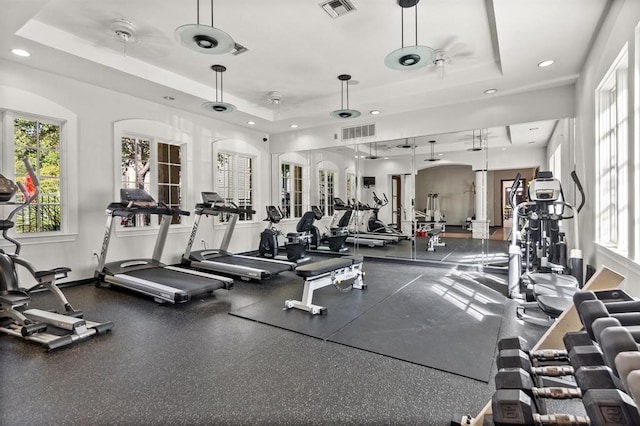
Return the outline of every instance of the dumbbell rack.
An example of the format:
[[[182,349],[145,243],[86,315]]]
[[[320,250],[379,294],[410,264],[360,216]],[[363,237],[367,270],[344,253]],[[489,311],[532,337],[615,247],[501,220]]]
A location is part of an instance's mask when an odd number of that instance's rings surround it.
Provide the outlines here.
[[[565,310],[547,330],[537,343],[532,348],[532,350],[552,349],[564,347],[562,339],[569,332],[579,331],[582,326],[581,322],[575,307],[571,306],[569,309]],[[607,267],[601,267],[584,286],[583,290],[597,291],[618,289],[626,277]],[[459,424],[474,426],[483,426],[485,417],[492,415],[491,402],[490,400],[481,411],[474,417],[467,416],[461,419],[453,420]]]

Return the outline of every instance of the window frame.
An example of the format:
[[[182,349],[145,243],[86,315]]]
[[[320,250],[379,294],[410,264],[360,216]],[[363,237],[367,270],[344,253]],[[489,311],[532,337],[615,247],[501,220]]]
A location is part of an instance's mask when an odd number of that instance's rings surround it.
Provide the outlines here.
[[[0,87],[0,134],[2,138],[0,165],[5,176],[15,179],[15,171],[14,118],[21,118],[54,124],[60,126],[60,201],[61,215],[60,230],[28,233],[20,233],[20,239],[23,245],[66,242],[75,241],[78,235],[78,212],[79,208],[78,197],[78,124],[77,115],[68,109],[37,94],[14,88]],[[4,214],[8,213],[8,206],[0,206],[0,212]],[[0,240],[0,247],[10,246],[8,242]],[[10,234],[15,235],[15,231],[11,229]]]
[[[239,163],[241,159],[248,159],[251,164],[249,176],[251,202],[250,207],[255,211],[256,199],[256,195],[255,191],[256,185],[255,179],[256,173],[256,164],[257,160],[256,156],[250,154],[238,152],[226,149],[222,149],[215,151],[215,156],[214,189],[227,201],[231,201],[241,207],[246,206],[246,203],[241,203],[239,195],[240,191],[240,170]],[[218,176],[218,156],[222,155],[229,156],[231,166],[230,175],[232,197],[229,197],[226,190],[224,194],[220,194],[220,186]],[[258,212],[248,215],[248,217],[241,213],[238,218],[238,222],[245,223],[256,222],[255,216]],[[227,216],[221,216],[214,218],[221,223],[226,223],[228,220]]]
[[[336,195],[336,186],[338,173],[335,168],[325,166],[323,167],[319,167],[317,171],[318,183],[317,189],[318,195],[318,203],[319,207],[323,212],[324,216],[334,216],[334,199]],[[328,179],[330,175],[332,179]]]
[[[150,144],[150,151],[151,173],[149,183],[150,193],[154,199],[159,200],[158,185],[158,144],[179,145],[181,152],[181,187],[180,191],[181,197],[181,208],[188,211],[191,204],[189,192],[185,189],[189,187],[189,174],[188,165],[190,136],[164,123],[151,120],[137,119],[129,119],[114,122],[114,168],[113,201],[119,201],[123,181],[121,169],[122,159],[122,137],[148,140]],[[159,221],[151,220],[149,226],[124,227],[120,226],[116,228],[116,234],[144,235],[157,233],[159,228]],[[172,223],[168,231],[190,229],[191,224],[183,218],[179,223]]]
[[[630,120],[629,107],[628,49],[625,45],[595,90],[596,134],[595,152],[596,174],[596,241],[602,245],[627,256],[631,241],[628,232],[629,228],[630,200],[628,192],[629,165],[628,161],[629,127]]]
[[[304,213],[305,199],[306,199],[305,182],[305,165],[292,161],[284,160],[279,163],[279,195],[278,199],[279,205],[283,212],[284,219],[300,219]],[[291,211],[287,211],[283,196],[285,177],[283,174],[283,170],[284,166],[288,166],[294,170],[294,175],[285,179],[290,181],[289,184],[292,189],[289,199],[290,201]],[[295,175],[295,171],[298,167],[300,171],[300,175],[299,180]],[[295,203],[296,197],[298,195],[300,203]],[[296,206],[299,207],[299,215],[296,214]],[[299,181],[299,189],[295,186]]]

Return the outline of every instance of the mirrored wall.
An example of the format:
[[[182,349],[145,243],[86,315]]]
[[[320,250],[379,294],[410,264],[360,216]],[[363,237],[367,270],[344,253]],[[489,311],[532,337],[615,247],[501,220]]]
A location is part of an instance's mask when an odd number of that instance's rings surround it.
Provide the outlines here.
[[[278,164],[279,193],[274,195],[289,207],[287,197],[310,201],[308,206],[291,204],[291,208],[308,209],[316,205],[324,215],[316,224],[323,234],[339,224],[348,210],[352,218],[347,221],[350,234],[348,245],[351,252],[368,256],[397,258],[460,264],[476,264],[506,266],[507,241],[512,229],[511,208],[508,202],[508,189],[519,172],[526,183],[535,176],[536,168],[548,169],[548,145],[557,145],[571,137],[572,119],[559,119],[491,128],[472,129],[449,133],[382,141],[368,141],[364,138],[354,138],[353,142],[329,148],[274,155],[274,164]],[[298,186],[286,187],[282,177],[295,164],[303,164],[306,173],[299,169]]]

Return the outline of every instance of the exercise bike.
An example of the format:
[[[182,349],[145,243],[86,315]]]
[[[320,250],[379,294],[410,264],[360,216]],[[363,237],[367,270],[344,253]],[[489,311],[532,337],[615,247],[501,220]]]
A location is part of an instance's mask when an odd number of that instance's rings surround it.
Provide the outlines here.
[[[282,235],[281,231],[277,229],[275,225],[283,219],[283,214],[279,207],[271,205],[266,207],[267,218],[264,220],[269,222],[268,226],[262,231],[258,250],[261,257],[268,257],[274,259],[278,258],[280,247],[278,237]],[[311,234],[297,228],[297,232],[287,233],[285,247],[287,261],[300,263],[310,260],[306,255],[306,251],[310,244]]]
[[[8,231],[15,226],[14,217],[36,199],[40,190],[37,178],[26,157],[24,163],[27,169],[30,192],[21,182],[15,183],[0,174],[0,205],[12,205],[16,206],[5,219],[0,220],[0,227],[4,239],[16,246],[12,254],[0,249],[0,321],[0,332],[20,337],[42,344],[49,350],[59,348],[94,335],[103,334],[111,330],[113,322],[98,323],[85,320],[82,312],[74,309],[56,284],[56,280],[66,278],[71,269],[63,267],[46,270],[36,270],[32,264],[20,256],[20,242],[8,236]],[[38,288],[45,288],[53,294],[60,308],[61,313],[35,309],[25,309],[31,301],[29,293]],[[26,289],[19,287],[17,269],[18,265],[25,268],[37,282],[36,286]],[[19,188],[22,193],[23,203],[10,202]],[[47,332],[50,327],[58,332]]]

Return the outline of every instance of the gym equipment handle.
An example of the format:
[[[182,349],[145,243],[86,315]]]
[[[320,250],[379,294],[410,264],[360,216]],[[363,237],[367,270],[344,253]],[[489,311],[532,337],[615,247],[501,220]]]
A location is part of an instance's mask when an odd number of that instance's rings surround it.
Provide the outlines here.
[[[508,198],[509,203],[513,210],[515,207],[515,203],[514,199],[516,190],[517,190],[520,185],[521,178],[521,174],[519,173],[518,172],[511,187],[509,193],[509,200]]]
[[[575,170],[571,172],[571,176],[577,188],[581,195],[581,202],[578,208],[577,207],[577,212],[579,213],[584,205],[586,200],[585,194],[583,188]]]

